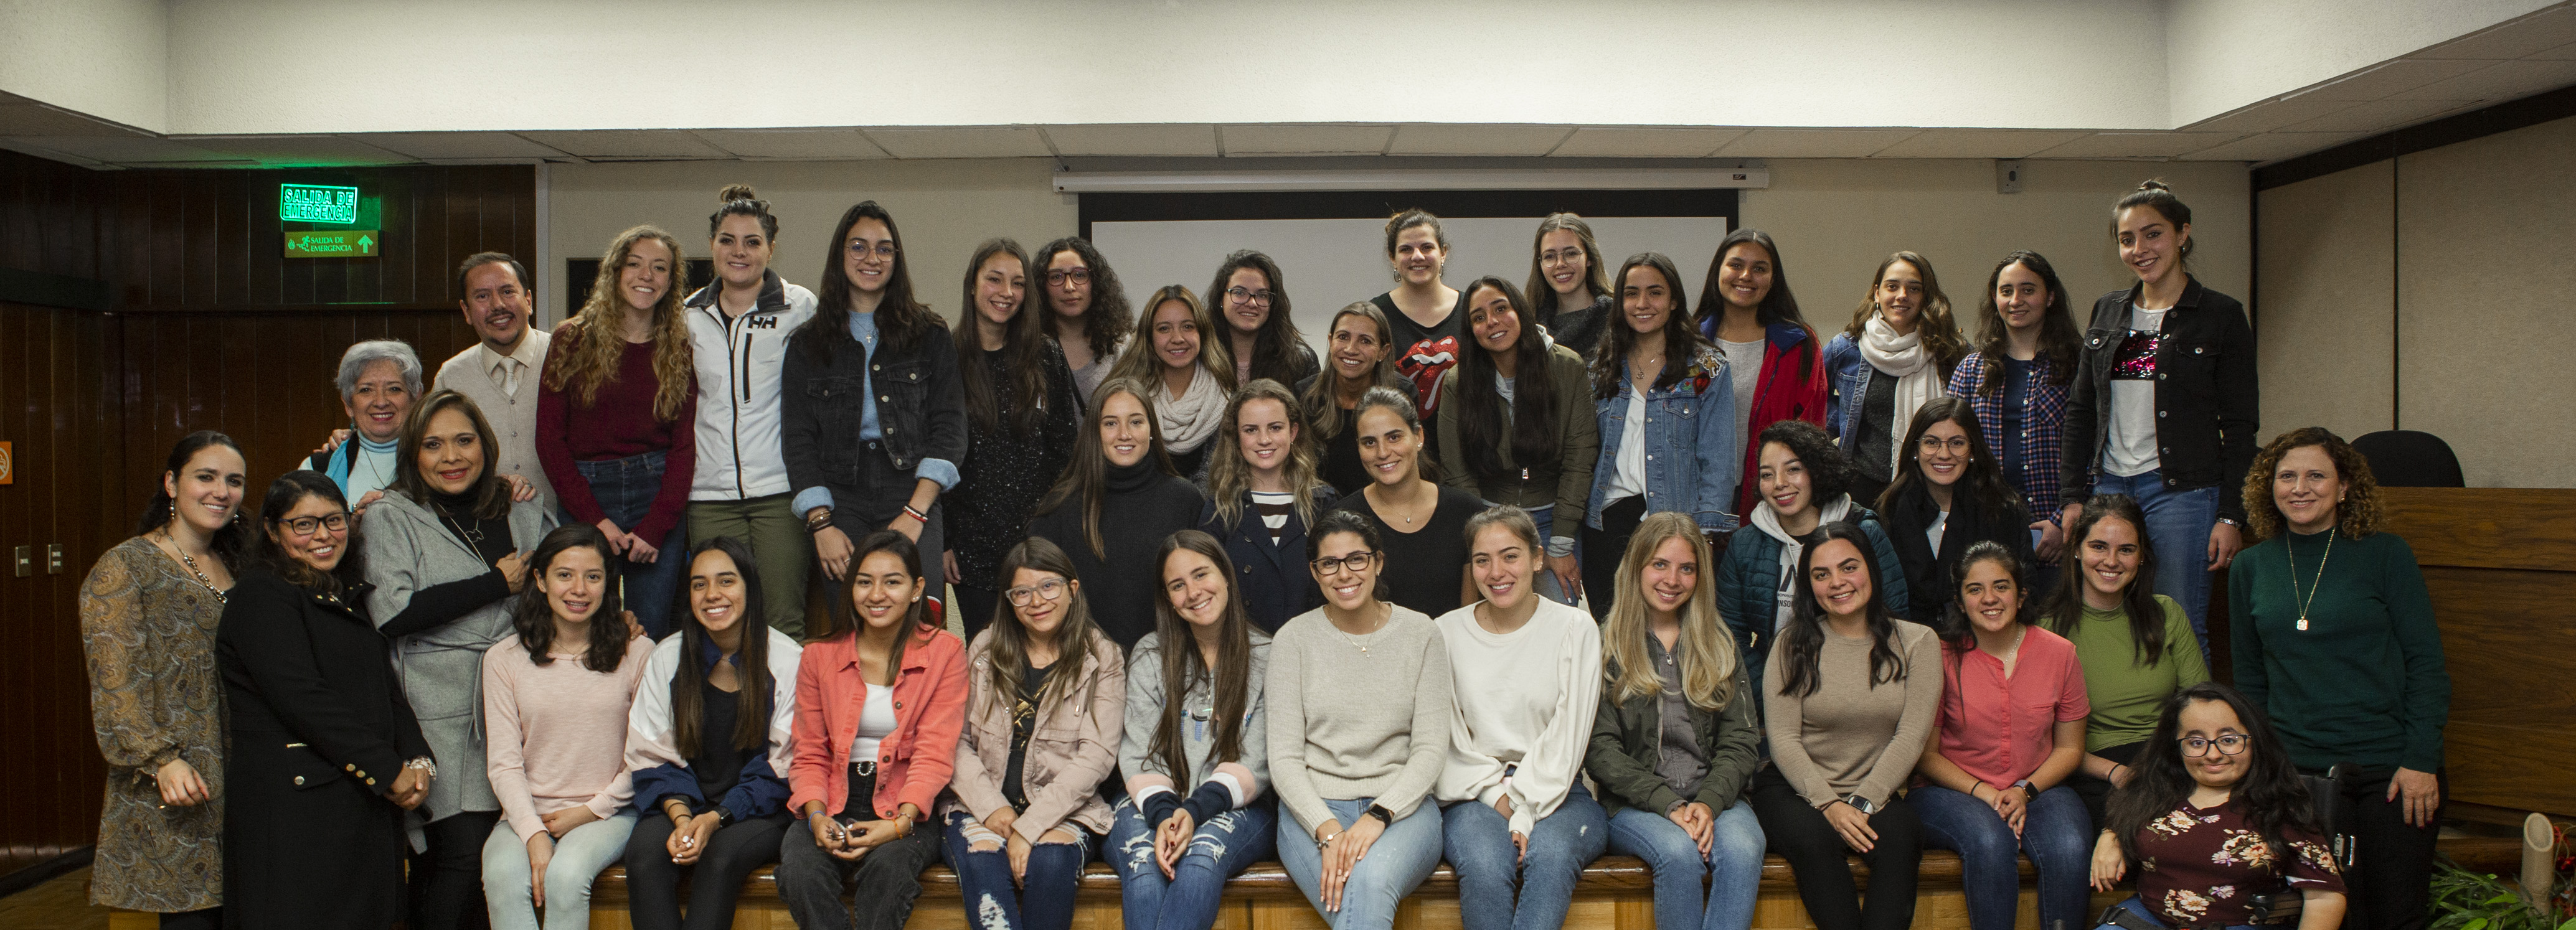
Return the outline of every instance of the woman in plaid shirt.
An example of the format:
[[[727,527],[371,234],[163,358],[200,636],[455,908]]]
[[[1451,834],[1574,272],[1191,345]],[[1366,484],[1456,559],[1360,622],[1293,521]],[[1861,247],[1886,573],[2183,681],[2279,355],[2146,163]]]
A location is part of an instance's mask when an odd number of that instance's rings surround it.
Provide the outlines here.
[[[1979,348],[1964,357],[1949,378],[1948,393],[1968,400],[2009,484],[2018,489],[2027,505],[2034,548],[2041,561],[2033,583],[2045,591],[2055,577],[2057,557],[2065,538],[2059,520],[2064,415],[2082,341],[2071,319],[2066,292],[2049,262],[2036,252],[2016,251],[2002,260],[1990,275],[1978,312]]]

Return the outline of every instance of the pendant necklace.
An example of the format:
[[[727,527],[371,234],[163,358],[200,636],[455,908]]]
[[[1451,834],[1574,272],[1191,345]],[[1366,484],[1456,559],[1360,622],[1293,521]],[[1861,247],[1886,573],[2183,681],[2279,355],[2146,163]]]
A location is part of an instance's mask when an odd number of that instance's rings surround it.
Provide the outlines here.
[[[2309,628],[2309,608],[2317,592],[2322,586],[2323,576],[2334,539],[2334,530],[2328,529],[2328,541],[2320,560],[2316,580],[2309,589],[2304,600],[2300,599],[2296,578],[2295,559],[2285,540],[2284,553],[2291,566],[2290,581],[2292,585],[2294,600],[2300,606],[2294,629],[2306,632]]]
[[[187,554],[165,527],[161,531],[160,535],[198,583],[214,595],[220,603],[228,603],[228,597],[226,592],[215,587],[209,576],[202,572],[193,557]]]

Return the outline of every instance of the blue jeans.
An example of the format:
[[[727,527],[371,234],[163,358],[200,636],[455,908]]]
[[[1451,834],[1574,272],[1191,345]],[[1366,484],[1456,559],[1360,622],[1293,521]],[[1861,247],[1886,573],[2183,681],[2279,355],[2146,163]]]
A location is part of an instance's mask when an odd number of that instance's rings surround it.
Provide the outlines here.
[[[1742,800],[1716,815],[1710,852],[1703,856],[1687,831],[1666,816],[1635,807],[1624,808],[1608,820],[1608,851],[1645,860],[1653,875],[1656,930],[1746,930],[1752,923],[1767,840],[1751,807]],[[1703,907],[1702,882],[1707,881]]]
[[[968,925],[986,930],[1068,930],[1072,926],[1076,893],[1092,837],[1079,825],[1068,822],[1062,828],[1082,838],[1076,843],[1037,843],[1031,849],[1022,884],[1014,885],[1006,850],[973,851],[960,829],[974,819],[963,810],[950,813],[944,833],[945,857],[957,876]]]
[[[608,866],[622,859],[638,817],[631,809],[606,819],[583,823],[556,840],[545,874],[546,926],[551,930],[585,930],[589,925],[592,881]],[[496,930],[535,930],[539,927],[528,850],[505,816],[491,833],[482,853],[484,891],[490,925]]]
[[[2021,836],[2017,837],[1988,803],[1947,787],[1933,785],[1915,789],[1908,797],[1921,815],[1926,847],[1951,849],[1960,853],[1970,930],[2013,930],[2019,890],[2017,855],[2026,853],[2037,870],[2038,913],[2041,930],[2082,930],[2097,916],[2089,910],[2092,824],[2081,797],[2064,784],[2040,793],[2029,805]]]
[[[1562,584],[1543,560],[1537,570],[1534,584],[1541,595],[1569,606],[1579,606],[1579,598],[1567,596]],[[1550,539],[1553,505],[1526,510],[1535,523],[1541,543],[1542,553]],[[1580,564],[1580,535],[1577,531],[1577,547],[1575,553]],[[1575,527],[1580,528],[1579,522]]]
[[[1155,857],[1155,834],[1131,799],[1122,799],[1116,807],[1104,854],[1121,875],[1124,926],[1136,930],[1206,930],[1214,924],[1225,882],[1259,860],[1269,857],[1275,845],[1276,815],[1271,799],[1265,796],[1245,807],[1226,812],[1200,824],[1167,879]]]
[[[1455,802],[1443,808],[1443,827],[1446,857],[1457,875],[1462,926],[1467,930],[1557,930],[1565,925],[1574,889],[1583,869],[1602,855],[1609,837],[1605,811],[1578,781],[1557,809],[1533,825],[1524,857],[1514,845],[1509,821],[1492,806],[1478,801]]]
[[[2211,585],[2207,554],[2210,533],[2217,517],[2222,488],[2217,486],[2189,489],[2168,489],[2159,469],[2128,477],[2101,475],[2093,490],[2095,494],[2126,494],[2138,504],[2148,525],[2143,528],[2157,561],[2153,593],[2167,595],[2183,607],[2206,656],[2209,648],[2206,624],[2207,602]]]
[[[1278,817],[1277,853],[1282,864],[1331,930],[1391,930],[1402,899],[1413,892],[1442,861],[1442,815],[1438,806],[1427,799],[1410,814],[1383,830],[1345,881],[1340,910],[1326,911],[1322,900],[1321,849],[1312,832],[1291,814]],[[1374,798],[1324,801],[1335,820],[1346,827],[1358,822]]]
[[[661,553],[651,564],[621,559],[618,570],[624,608],[633,612],[652,638],[662,638],[674,628],[669,620],[688,561],[685,510],[663,540],[649,540]],[[664,452],[652,451],[619,459],[575,462],[576,471],[586,482],[606,517],[623,529],[631,529],[645,519],[661,489],[664,466]],[[565,509],[559,521],[567,526],[579,521]]]

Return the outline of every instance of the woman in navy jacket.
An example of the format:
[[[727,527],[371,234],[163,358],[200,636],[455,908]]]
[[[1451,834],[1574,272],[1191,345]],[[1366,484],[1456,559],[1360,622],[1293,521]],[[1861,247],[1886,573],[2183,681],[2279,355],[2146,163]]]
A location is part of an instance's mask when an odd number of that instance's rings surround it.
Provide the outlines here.
[[[1322,605],[1321,592],[1304,559],[1308,527],[1336,500],[1333,489],[1318,478],[1318,455],[1304,434],[1305,413],[1293,392],[1280,382],[1259,378],[1235,392],[1221,422],[1230,436],[1214,440],[1208,473],[1209,503],[1203,513],[1200,529],[1220,541],[1237,570],[1236,584],[1249,619],[1265,633],[1274,632],[1290,618]]]

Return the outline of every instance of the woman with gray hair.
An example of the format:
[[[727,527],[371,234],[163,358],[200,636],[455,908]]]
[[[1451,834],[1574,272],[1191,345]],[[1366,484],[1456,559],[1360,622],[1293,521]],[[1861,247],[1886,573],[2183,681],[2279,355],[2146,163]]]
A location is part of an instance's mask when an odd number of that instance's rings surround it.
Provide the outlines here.
[[[397,449],[403,428],[415,400],[421,395],[423,366],[412,346],[398,340],[368,340],[353,344],[343,353],[335,383],[354,435],[335,435],[301,467],[325,473],[357,510],[363,510],[393,484],[398,470]]]

